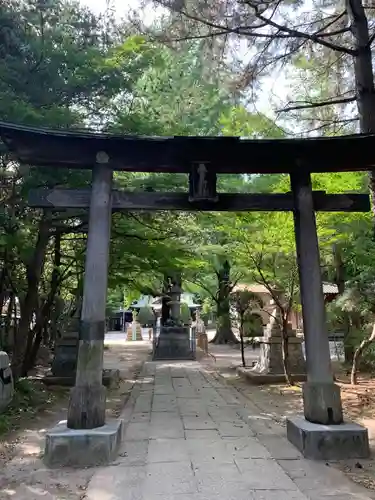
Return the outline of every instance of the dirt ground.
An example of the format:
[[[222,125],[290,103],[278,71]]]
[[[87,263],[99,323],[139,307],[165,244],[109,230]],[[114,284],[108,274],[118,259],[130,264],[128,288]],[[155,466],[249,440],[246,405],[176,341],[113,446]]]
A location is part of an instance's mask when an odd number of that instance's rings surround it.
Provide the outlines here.
[[[0,445],[0,500],[8,500],[12,499],[23,500],[78,500],[84,498],[87,485],[95,470],[91,468],[81,470],[69,469],[47,469],[42,460],[45,431],[59,421],[66,419],[68,398],[68,390],[65,394],[61,394],[55,403],[37,414],[33,418],[22,431],[12,432],[2,438]],[[105,352],[104,361],[105,368],[115,368],[120,370],[120,381],[118,386],[109,390],[107,396],[107,416],[118,416],[126,401],[136,380],[140,368],[145,360],[149,357],[150,347],[148,343],[135,342],[115,346],[109,345]]]
[[[225,379],[227,383],[233,386],[240,392],[251,400],[261,411],[270,416],[281,425],[285,426],[286,418],[303,412],[302,397],[302,390],[300,386],[291,387],[284,384],[279,384],[264,386],[256,386],[236,375],[235,368],[241,365],[240,351],[229,346],[215,346],[210,343],[210,352],[216,357],[215,361],[211,356],[201,361],[209,367],[211,372]],[[358,378],[358,386],[351,386],[348,374],[337,363],[334,368],[337,379],[336,384],[340,385],[345,419],[357,422],[368,428],[371,448],[373,458],[366,460],[353,460],[330,463],[330,465],[338,468],[343,471],[354,481],[371,490],[375,490],[375,380],[371,375],[362,374]],[[251,367],[251,362],[257,359],[258,351],[246,350],[247,365]]]

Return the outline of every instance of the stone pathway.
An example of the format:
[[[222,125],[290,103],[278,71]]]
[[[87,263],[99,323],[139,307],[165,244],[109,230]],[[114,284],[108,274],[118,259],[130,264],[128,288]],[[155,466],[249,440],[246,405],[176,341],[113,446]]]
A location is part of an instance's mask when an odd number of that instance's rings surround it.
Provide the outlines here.
[[[370,491],[361,488],[352,483],[340,472],[324,464],[304,460],[299,453],[285,438],[285,430],[235,390],[215,379],[198,363],[157,363],[149,362],[144,365],[143,371],[122,414],[125,421],[125,432],[118,458],[112,465],[98,469],[91,480],[84,498],[88,500],[326,500],[368,500],[374,497]]]

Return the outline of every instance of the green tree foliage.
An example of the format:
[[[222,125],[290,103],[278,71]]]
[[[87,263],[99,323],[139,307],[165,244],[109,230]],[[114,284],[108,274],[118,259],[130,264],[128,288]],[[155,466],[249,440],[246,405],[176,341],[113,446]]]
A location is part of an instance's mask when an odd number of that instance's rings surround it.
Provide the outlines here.
[[[121,101],[116,101],[115,105],[117,109],[113,129],[121,131],[135,131],[140,134],[149,135],[217,135],[220,130],[220,119],[224,111],[230,107],[230,96],[228,91],[202,79],[203,63],[198,56],[199,47],[191,47],[188,52],[173,51],[159,47],[153,49],[155,54],[150,65],[143,73],[132,88],[131,96],[124,94]]]

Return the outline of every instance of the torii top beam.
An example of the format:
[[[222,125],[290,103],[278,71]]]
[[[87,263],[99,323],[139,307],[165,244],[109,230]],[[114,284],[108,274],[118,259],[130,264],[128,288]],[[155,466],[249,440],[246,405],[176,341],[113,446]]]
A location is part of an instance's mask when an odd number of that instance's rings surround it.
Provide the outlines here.
[[[189,173],[194,162],[204,163],[209,171],[219,173],[288,173],[303,170],[310,172],[361,171],[374,169],[375,163],[375,135],[365,135],[361,134],[336,137],[322,137],[303,139],[272,139],[266,140],[244,139],[237,137],[150,137],[125,135],[121,136],[80,131],[55,130],[29,127],[0,121],[0,137],[10,151],[12,151],[21,163],[39,166],[51,166],[84,169],[91,169],[97,160],[97,153],[106,153],[111,167],[116,170],[139,172]]]

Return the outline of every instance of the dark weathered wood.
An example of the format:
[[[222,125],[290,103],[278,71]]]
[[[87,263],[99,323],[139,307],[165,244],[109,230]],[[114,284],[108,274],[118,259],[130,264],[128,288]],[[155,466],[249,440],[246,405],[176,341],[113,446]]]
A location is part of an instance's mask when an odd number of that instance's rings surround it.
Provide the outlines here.
[[[206,211],[289,211],[293,210],[293,197],[291,193],[273,194],[235,194],[219,193],[217,202],[203,201],[190,202],[188,193],[132,192],[114,191],[112,193],[112,210],[178,210],[191,211],[195,210]],[[28,200],[30,206],[44,208],[85,208],[89,206],[91,189],[55,189],[51,190],[37,189],[30,191]],[[326,194],[322,192],[313,192],[314,207],[315,211],[345,211],[366,212],[370,210],[369,196],[364,194]]]
[[[215,173],[284,173],[301,171],[320,172],[369,170],[373,168],[375,153],[375,135],[354,135],[339,137],[322,137],[303,139],[270,139],[264,140],[242,139],[238,137],[162,137],[116,136],[78,131],[55,130],[41,129],[0,122],[0,136],[9,149],[13,152],[20,162],[37,166],[49,166],[91,169],[96,160],[97,152],[102,151],[106,153],[113,169],[140,172],[190,172],[192,164],[203,162]]]
[[[342,423],[343,418],[339,387],[334,384],[331,364],[329,343],[327,331],[319,249],[314,208],[311,178],[309,173],[291,174],[291,184],[294,197],[294,222],[303,319],[303,326],[306,354],[307,383],[303,386],[304,416],[310,422],[322,424],[338,424]]]
[[[105,389],[102,384],[103,358],[107,288],[111,214],[112,208],[112,170],[105,164],[96,164],[93,170],[93,180],[90,200],[89,227],[86,252],[85,273],[78,356],[75,388],[71,391],[68,413],[68,427],[78,429],[86,429],[95,428],[105,424]]]
[[[193,163],[191,169],[189,176],[189,201],[194,203],[202,201],[215,202],[219,199],[216,190],[217,176],[215,171],[210,170],[209,165],[202,162],[197,163]]]
[[[295,204],[294,215],[297,258],[300,282],[303,322],[306,350],[306,359],[308,380],[320,380],[328,382],[332,382],[332,374],[330,370],[330,356],[325,317],[325,308],[321,272],[319,250],[310,174],[304,175],[291,175],[291,182]],[[321,362],[316,359],[320,357]]]
[[[67,426],[72,429],[91,429],[103,426],[105,422],[106,392],[106,388],[101,384],[87,384],[78,386],[76,381],[76,385],[71,390],[68,409],[68,413]]]

